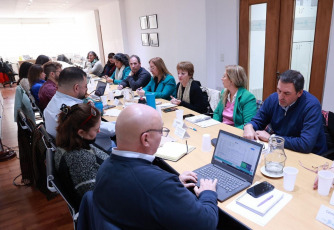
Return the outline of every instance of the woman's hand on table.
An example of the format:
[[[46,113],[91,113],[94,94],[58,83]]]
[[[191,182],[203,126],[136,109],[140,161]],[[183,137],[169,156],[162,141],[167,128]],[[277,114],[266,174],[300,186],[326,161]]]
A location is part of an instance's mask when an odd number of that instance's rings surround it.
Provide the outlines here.
[[[109,77],[107,77],[106,80],[108,83],[113,83],[113,79]]]
[[[171,101],[172,104],[178,105],[182,102],[181,101],[177,99],[172,96],[171,95],[172,100]]]
[[[142,97],[143,96],[145,95],[145,91],[141,88],[143,87],[141,87],[136,90],[136,91],[138,95]]]

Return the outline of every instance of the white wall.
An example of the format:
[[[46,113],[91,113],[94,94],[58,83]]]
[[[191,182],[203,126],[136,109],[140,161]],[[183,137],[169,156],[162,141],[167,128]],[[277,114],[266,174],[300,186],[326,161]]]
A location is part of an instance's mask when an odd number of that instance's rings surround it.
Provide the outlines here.
[[[328,57],[327,64],[327,68],[325,81],[323,98],[322,105],[322,106],[324,110],[328,110],[334,112],[334,104],[333,100],[334,96],[334,89],[333,91],[334,83],[334,64],[333,66],[334,60],[334,11],[333,9],[332,15],[331,28],[329,44]]]
[[[95,25],[94,12],[92,11],[73,18],[41,19],[0,19],[0,30],[7,32],[2,34],[0,45],[1,55],[6,59],[13,61],[17,61],[19,57],[26,54],[36,58],[39,54],[43,54],[56,57],[59,54],[79,54],[85,57],[90,50],[98,50],[96,31]]]
[[[114,53],[124,52],[124,47],[122,31],[120,12],[119,1],[111,1],[109,4],[98,7],[100,17],[100,21],[102,34],[103,43],[105,56],[105,60],[107,61],[108,52],[109,53],[113,52]]]
[[[176,66],[179,61],[191,61],[195,67],[195,71],[194,78],[200,80],[204,85],[206,82],[206,37],[205,0],[172,0],[168,1],[162,0],[147,0],[143,1],[133,0],[123,0],[124,17],[126,28],[125,34],[127,42],[124,52],[130,55],[135,54],[141,57],[142,66],[148,69],[148,61],[154,57],[161,57],[164,61],[169,71],[173,74],[177,81]],[[141,30],[139,21],[139,17],[153,14],[157,14],[158,25],[158,29]],[[151,33],[159,33],[159,47],[142,46],[141,41],[141,33]]]

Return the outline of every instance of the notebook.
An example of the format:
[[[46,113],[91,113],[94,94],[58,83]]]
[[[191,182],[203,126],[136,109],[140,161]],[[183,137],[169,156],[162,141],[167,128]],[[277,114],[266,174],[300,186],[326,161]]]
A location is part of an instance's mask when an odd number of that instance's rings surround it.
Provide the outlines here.
[[[218,179],[217,188],[218,200],[223,201],[250,186],[253,182],[258,163],[262,149],[262,145],[258,143],[233,134],[220,130],[218,136],[217,141],[211,163],[193,171],[197,173],[198,181],[198,187],[201,178]]]
[[[198,115],[190,117],[184,119],[190,122],[203,128],[218,124],[222,123],[213,119],[209,116],[202,114],[200,115]]]
[[[185,155],[189,153],[195,149],[195,147],[193,146],[188,145],[176,142],[167,142],[162,145],[164,146],[159,147],[155,155],[155,156],[168,160],[173,161],[177,161]]]
[[[272,208],[283,198],[284,194],[284,193],[276,189],[274,189],[274,190],[264,195],[257,198],[255,198],[250,195],[246,192],[236,200],[236,203],[241,206],[261,216],[263,216]]]
[[[90,94],[91,98],[95,99],[99,99],[100,96],[103,96],[106,88],[107,83],[102,81],[98,81],[98,83],[95,90],[95,94],[93,95],[91,95]]]

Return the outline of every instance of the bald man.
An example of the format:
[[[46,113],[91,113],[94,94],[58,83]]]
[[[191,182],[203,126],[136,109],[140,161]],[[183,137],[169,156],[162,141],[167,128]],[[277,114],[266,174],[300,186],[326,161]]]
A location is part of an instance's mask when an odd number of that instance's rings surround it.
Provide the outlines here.
[[[196,197],[186,187],[196,186],[197,176],[192,172],[185,172],[178,177],[161,169],[152,163],[162,135],[168,134],[169,130],[163,127],[163,123],[157,111],[146,105],[136,104],[125,108],[118,117],[116,125],[117,148],[113,148],[110,158],[103,163],[98,172],[93,196],[93,200],[103,217],[123,229],[216,229],[218,222],[218,212],[216,186],[217,180],[200,180],[200,187],[194,187]]]
[[[56,93],[52,98],[48,104],[44,111],[44,116],[46,128],[47,132],[55,138],[57,133],[56,131],[58,116],[62,104],[66,104],[67,106],[71,106],[77,104],[82,103],[85,98],[87,91],[87,84],[86,73],[80,69],[76,67],[68,67],[61,71],[58,81],[58,89]],[[115,125],[109,122],[102,121],[100,127],[100,133],[97,134],[95,143],[107,151],[111,150],[112,143],[110,137],[114,135]]]

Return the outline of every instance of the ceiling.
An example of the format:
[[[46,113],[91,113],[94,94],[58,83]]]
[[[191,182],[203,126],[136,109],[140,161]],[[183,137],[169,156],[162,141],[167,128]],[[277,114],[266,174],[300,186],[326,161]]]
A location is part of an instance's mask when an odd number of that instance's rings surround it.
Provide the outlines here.
[[[73,14],[78,14],[97,9],[99,7],[109,3],[115,0],[0,0],[0,18],[44,18],[67,17],[75,15]]]

